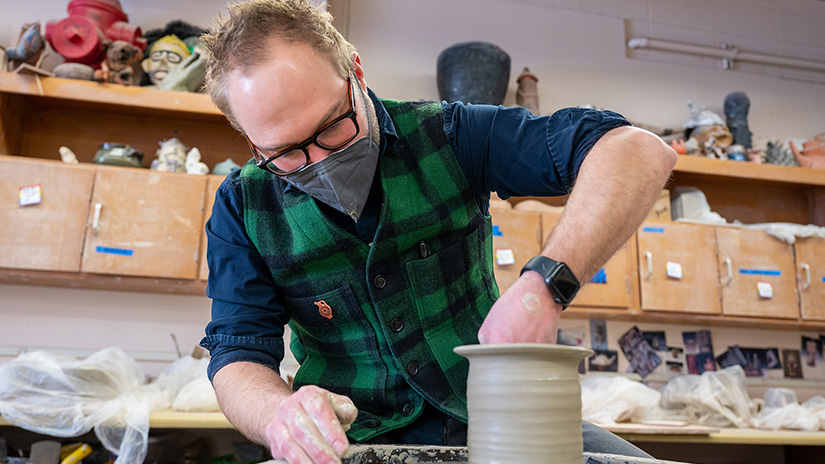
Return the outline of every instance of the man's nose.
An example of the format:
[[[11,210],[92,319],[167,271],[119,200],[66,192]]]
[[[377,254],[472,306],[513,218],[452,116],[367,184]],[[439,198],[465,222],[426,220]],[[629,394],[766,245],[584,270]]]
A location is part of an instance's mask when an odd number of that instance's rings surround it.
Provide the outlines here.
[[[320,147],[315,144],[312,144],[307,147],[307,149],[309,156],[309,160],[310,164],[321,161],[332,153],[332,150],[328,150]]]

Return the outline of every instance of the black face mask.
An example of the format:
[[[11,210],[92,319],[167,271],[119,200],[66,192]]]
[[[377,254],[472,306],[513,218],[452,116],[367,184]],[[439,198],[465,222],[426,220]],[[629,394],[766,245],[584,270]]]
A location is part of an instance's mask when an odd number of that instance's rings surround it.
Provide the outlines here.
[[[286,181],[318,200],[348,215],[357,222],[365,206],[374,177],[379,157],[379,144],[373,136],[371,116],[368,109],[366,97],[361,89],[362,99],[367,117],[368,134],[356,140],[346,147],[330,154],[320,161],[313,163],[294,173],[283,177]]]

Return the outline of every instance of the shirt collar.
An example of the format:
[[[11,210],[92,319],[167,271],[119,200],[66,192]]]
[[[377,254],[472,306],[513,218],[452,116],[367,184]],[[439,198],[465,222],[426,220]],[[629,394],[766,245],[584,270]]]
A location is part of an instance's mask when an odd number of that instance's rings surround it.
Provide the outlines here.
[[[395,126],[386,109],[381,101],[371,89],[367,88],[367,93],[374,106],[379,128],[380,137],[379,139],[380,143],[379,156],[383,156],[388,144],[395,144],[398,138]],[[285,181],[284,193],[294,188],[292,185]]]

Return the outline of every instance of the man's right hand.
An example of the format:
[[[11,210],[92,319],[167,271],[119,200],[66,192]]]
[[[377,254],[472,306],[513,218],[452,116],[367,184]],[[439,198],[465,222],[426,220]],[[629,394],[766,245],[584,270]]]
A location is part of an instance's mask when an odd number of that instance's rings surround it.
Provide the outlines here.
[[[292,464],[340,464],[340,458],[348,449],[348,441],[345,432],[357,417],[358,411],[350,399],[345,396],[335,394],[315,386],[304,386],[281,402],[276,415],[266,427],[264,433],[268,445],[274,458],[287,460]]]

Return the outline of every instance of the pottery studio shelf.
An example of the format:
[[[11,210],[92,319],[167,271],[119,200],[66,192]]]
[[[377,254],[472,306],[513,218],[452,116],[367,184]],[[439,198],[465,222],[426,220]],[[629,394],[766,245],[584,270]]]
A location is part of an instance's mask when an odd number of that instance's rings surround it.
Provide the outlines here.
[[[601,426],[631,441],[675,443],[705,443],[728,444],[808,446],[825,446],[825,432],[779,431],[760,430],[756,429],[716,428],[697,426],[674,427],[619,423],[619,424]],[[157,429],[234,429],[222,413],[189,413],[173,411],[161,411],[150,414],[150,428]],[[0,417],[0,426],[12,426],[6,420]]]

